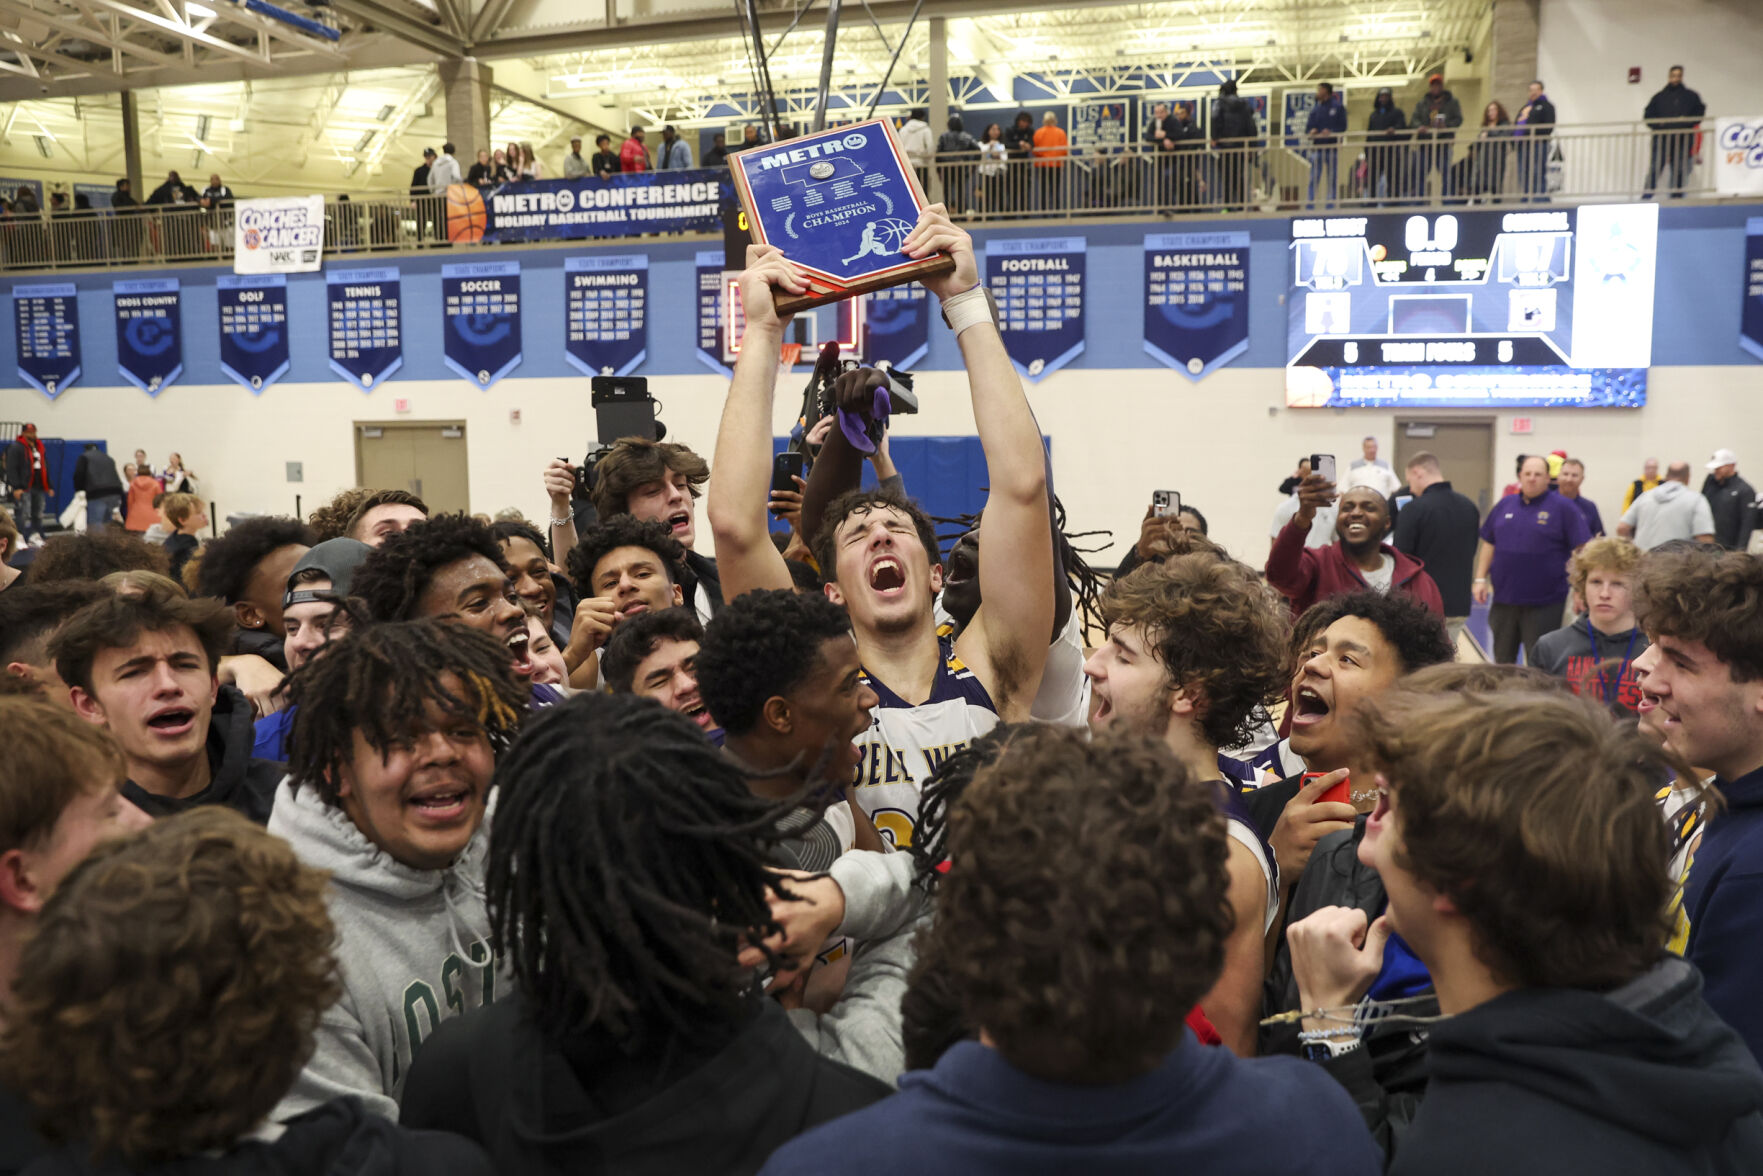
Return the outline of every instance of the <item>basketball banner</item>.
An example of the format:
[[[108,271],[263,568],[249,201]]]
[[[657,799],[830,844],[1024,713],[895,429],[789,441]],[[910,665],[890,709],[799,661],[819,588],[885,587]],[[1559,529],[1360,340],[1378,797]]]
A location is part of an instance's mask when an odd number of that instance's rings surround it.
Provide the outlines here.
[[[1027,379],[1037,382],[1078,356],[1084,350],[1084,288],[1086,241],[1081,237],[994,240],[985,245],[986,280],[998,307],[1000,333],[1015,367]]]
[[[286,374],[291,364],[287,304],[287,277],[282,274],[257,275],[219,275],[216,280],[222,371],[236,382],[257,394]]]
[[[724,256],[722,250],[702,250],[695,253],[695,270],[697,305],[697,336],[695,353],[700,362],[725,377],[732,377],[732,370],[724,361],[723,330],[723,305],[725,290]],[[732,271],[727,271],[728,277],[732,277]]]
[[[626,376],[646,358],[647,285],[649,262],[646,254],[577,257],[565,258],[566,314],[566,361],[587,375]]]
[[[1145,296],[1143,348],[1149,356],[1197,381],[1216,368],[1241,356],[1248,347],[1249,311],[1247,280],[1250,239],[1246,232],[1147,234],[1144,240]]]
[[[151,396],[155,396],[182,375],[180,286],[178,279],[132,279],[113,282],[119,372],[124,378]]]
[[[325,221],[323,195],[238,199],[234,205],[234,273],[241,274],[316,272],[321,268]]]
[[[483,191],[462,184],[449,187],[446,200],[447,232],[451,241],[503,243],[541,240],[631,236],[646,233],[719,232],[723,200],[733,199],[728,170],[720,168],[618,173],[605,180],[593,175],[570,179],[512,181]]]
[[[863,354],[864,360],[874,366],[909,370],[924,357],[928,349],[930,318],[930,302],[928,293],[921,284],[914,282],[874,291],[863,298],[865,312]]]
[[[17,371],[25,383],[52,399],[77,380],[82,374],[76,285],[69,283],[16,285],[12,292],[15,314]]]
[[[1746,221],[1746,244],[1744,270],[1744,299],[1742,305],[1740,346],[1758,360],[1763,361],[1763,217],[1751,217]]]
[[[521,361],[520,264],[513,261],[444,264],[442,268],[443,331],[444,359],[448,367],[480,388],[488,388],[510,372]]]
[[[337,374],[367,392],[401,368],[401,272],[395,267],[334,270],[327,272],[328,329],[330,366]]]

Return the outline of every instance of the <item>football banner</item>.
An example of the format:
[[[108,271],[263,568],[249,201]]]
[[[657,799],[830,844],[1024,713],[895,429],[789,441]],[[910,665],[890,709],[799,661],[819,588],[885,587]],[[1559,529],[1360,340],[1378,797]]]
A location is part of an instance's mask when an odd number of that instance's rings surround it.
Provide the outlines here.
[[[1001,335],[1014,365],[1023,376],[1037,382],[1077,357],[1084,350],[1084,292],[1086,241],[1081,237],[993,240],[985,245],[985,277],[997,305]]]

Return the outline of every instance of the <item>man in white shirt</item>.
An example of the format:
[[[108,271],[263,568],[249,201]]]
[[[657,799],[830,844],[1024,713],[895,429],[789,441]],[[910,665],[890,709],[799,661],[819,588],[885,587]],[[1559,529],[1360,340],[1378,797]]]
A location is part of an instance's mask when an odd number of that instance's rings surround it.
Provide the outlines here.
[[[448,186],[463,183],[462,171],[454,155],[455,147],[451,141],[443,145],[441,154],[431,165],[428,179],[430,194],[437,196],[444,196]]]
[[[909,161],[917,173],[921,186],[928,192],[930,184],[930,167],[935,151],[934,136],[927,122],[928,112],[921,108],[912,111],[900,130],[901,142]]]

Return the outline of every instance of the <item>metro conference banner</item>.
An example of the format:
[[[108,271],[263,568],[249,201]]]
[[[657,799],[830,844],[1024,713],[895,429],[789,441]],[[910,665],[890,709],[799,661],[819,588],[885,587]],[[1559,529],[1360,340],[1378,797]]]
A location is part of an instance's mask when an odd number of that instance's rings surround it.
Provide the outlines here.
[[[1152,234],[1145,236],[1145,300],[1143,348],[1147,354],[1195,381],[1247,351],[1249,320],[1248,282],[1249,234],[1245,232],[1206,233]]]
[[[475,189],[447,202],[448,240],[502,243],[543,240],[633,236],[646,233],[720,232],[723,203],[734,200],[727,170],[714,168],[616,174],[608,179],[591,176],[569,179],[514,181],[477,193]]]
[[[72,283],[18,285],[13,288],[17,371],[25,383],[52,399],[78,380],[82,372],[79,332],[77,287]]]
[[[136,279],[114,281],[113,292],[117,332],[118,370],[124,378],[152,397],[182,376],[180,285],[178,279]]]

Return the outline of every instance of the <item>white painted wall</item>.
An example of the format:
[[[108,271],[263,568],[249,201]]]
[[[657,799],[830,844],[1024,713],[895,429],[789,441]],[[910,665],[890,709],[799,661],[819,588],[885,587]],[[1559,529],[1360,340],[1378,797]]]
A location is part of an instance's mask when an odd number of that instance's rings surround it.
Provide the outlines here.
[[[1538,70],[1564,124],[1639,120],[1649,98],[1663,86],[1672,63],[1685,66],[1685,83],[1700,94],[1712,114],[1763,112],[1763,86],[1757,71],[1763,59],[1763,4],[1756,0],[1540,0]],[[1644,73],[1639,86],[1627,83],[1627,70],[1639,65]]]
[[[486,394],[460,381],[400,381],[368,398],[340,382],[277,386],[255,399],[236,387],[173,386],[154,401],[132,389],[75,388],[52,404],[29,391],[0,390],[0,419],[36,421],[45,436],[106,438],[114,454],[145,447],[156,462],[179,450],[222,511],[291,512],[296,492],[309,510],[354,481],[352,421],[390,419],[392,394],[412,399],[410,418],[467,421],[473,510],[491,512],[512,504],[537,519],[545,509],[538,472],[553,455],[579,458],[594,427],[582,380],[510,378]],[[1225,368],[1195,388],[1159,369],[1065,371],[1030,389],[1042,429],[1053,439],[1055,479],[1075,530],[1112,529],[1120,539],[1115,558],[1136,535],[1151,489],[1172,487],[1207,514],[1217,539],[1253,563],[1265,556],[1267,523],[1278,504],[1277,487],[1303,452],[1333,452],[1348,460],[1368,433],[1381,436],[1385,455],[1394,450],[1394,412],[1283,409],[1283,369]],[[1756,365],[1654,368],[1648,406],[1639,410],[1519,410],[1534,420],[1534,435],[1511,436],[1509,414],[1498,419],[1494,472],[1500,486],[1518,453],[1564,448],[1587,463],[1587,491],[1609,520],[1644,458],[1689,459],[1698,470],[1714,447],[1732,447],[1752,476],[1763,474],[1763,373]],[[710,373],[653,379],[670,435],[709,456],[727,384]],[[898,421],[900,434],[970,434],[974,426],[961,373],[924,372],[918,378],[923,412]],[[778,433],[799,401],[800,376],[790,376],[778,398]],[[304,462],[304,483],[285,483],[284,462]],[[1442,418],[1486,413],[1404,413]]]

